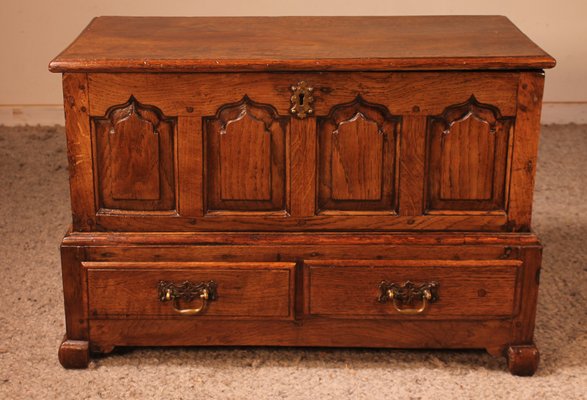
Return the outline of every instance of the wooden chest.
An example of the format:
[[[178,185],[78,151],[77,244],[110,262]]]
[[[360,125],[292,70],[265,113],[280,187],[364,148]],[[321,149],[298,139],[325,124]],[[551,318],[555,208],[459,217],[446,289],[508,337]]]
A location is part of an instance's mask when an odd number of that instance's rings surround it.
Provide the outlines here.
[[[97,17],[69,47],[50,63],[50,71],[63,73],[73,223],[61,246],[67,332],[58,355],[64,367],[86,367],[91,353],[107,353],[117,346],[193,345],[351,346],[405,348],[482,348],[494,355],[506,355],[512,374],[533,374],[539,361],[533,335],[542,247],[530,227],[544,72],[556,62],[519,31],[506,17],[344,17],[210,18]]]

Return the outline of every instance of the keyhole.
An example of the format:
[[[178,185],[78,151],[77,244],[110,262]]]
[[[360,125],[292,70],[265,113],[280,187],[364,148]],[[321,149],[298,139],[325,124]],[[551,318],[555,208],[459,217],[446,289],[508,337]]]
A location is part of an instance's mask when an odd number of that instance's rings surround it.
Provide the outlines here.
[[[302,106],[303,106],[304,100],[304,95],[305,94],[301,93],[299,95],[299,105]]]

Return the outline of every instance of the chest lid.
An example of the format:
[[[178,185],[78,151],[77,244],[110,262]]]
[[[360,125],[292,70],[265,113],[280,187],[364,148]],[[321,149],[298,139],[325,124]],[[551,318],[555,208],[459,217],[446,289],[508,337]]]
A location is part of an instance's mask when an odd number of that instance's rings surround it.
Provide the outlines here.
[[[51,72],[214,72],[275,71],[355,71],[515,69],[538,69],[554,67],[555,60],[523,34],[513,23],[503,16],[409,16],[403,17],[99,17],[94,19],[75,41],[48,65]]]

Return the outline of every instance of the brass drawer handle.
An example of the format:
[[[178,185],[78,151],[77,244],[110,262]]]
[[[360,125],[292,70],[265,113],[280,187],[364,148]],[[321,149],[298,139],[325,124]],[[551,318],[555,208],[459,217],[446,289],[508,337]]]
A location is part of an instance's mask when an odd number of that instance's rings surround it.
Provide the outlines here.
[[[172,301],[173,310],[182,315],[195,315],[200,313],[206,308],[208,301],[215,300],[217,295],[216,292],[217,284],[213,281],[194,283],[188,281],[178,284],[167,281],[159,281],[158,288],[159,301],[164,302]],[[200,299],[201,303],[199,307],[193,308],[181,308],[179,301],[190,302],[195,299]]]
[[[314,112],[312,105],[314,99],[312,95],[314,88],[309,86],[305,81],[301,81],[296,85],[291,86],[292,95],[290,99],[292,106],[290,109],[290,112],[298,117],[298,118],[303,119],[310,114]]]
[[[438,290],[439,284],[436,282],[420,283],[418,284],[408,281],[401,284],[390,282],[382,281],[379,286],[380,292],[379,303],[387,303],[390,299],[394,307],[399,313],[411,315],[419,314],[425,311],[429,304],[438,301]],[[420,305],[415,307],[418,300]]]
[[[200,299],[202,300],[200,307],[194,308],[182,309],[179,305],[179,298],[171,296],[171,291],[169,288],[166,294],[166,301],[173,297],[172,302],[173,300],[173,309],[178,313],[184,315],[194,315],[200,313],[205,307],[207,303],[206,302],[209,297],[208,291],[205,288],[200,295]]]

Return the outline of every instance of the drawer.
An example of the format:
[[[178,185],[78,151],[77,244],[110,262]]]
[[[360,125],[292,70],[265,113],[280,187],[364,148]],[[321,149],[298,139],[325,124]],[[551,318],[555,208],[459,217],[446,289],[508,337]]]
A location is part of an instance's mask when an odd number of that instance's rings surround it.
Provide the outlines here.
[[[293,317],[294,275],[295,263],[253,262],[239,263],[174,262],[85,262],[90,318],[159,318],[163,317],[194,318],[216,317],[223,318],[261,318],[288,319]]]
[[[313,315],[355,318],[378,318],[383,317],[447,319],[511,317],[515,312],[517,299],[517,282],[522,262],[518,260],[478,260],[472,261],[420,260],[416,261],[406,260],[378,261],[338,260],[336,261],[309,261],[305,263],[306,312]]]

